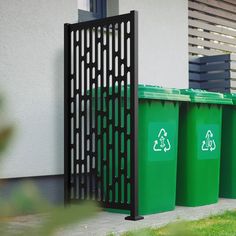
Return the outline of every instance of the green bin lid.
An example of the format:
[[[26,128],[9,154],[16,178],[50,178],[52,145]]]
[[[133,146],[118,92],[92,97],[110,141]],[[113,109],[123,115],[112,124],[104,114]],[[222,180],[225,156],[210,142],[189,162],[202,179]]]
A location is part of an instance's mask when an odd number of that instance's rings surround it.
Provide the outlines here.
[[[153,99],[162,100],[181,101],[190,101],[189,95],[185,95],[180,93],[182,92],[178,89],[170,88],[165,88],[157,86],[145,85],[139,85],[138,88],[138,95],[139,99]]]
[[[224,97],[232,100],[233,105],[236,105],[236,93],[227,93],[223,95],[225,96]]]
[[[181,93],[187,95],[191,96],[190,97],[191,102],[198,103],[202,103],[219,104],[232,104],[232,100],[231,98],[227,98],[221,93],[205,91],[206,90],[192,89],[181,89]]]
[[[181,101],[190,101],[189,95],[185,95],[180,93],[182,92],[178,89],[168,88],[163,88],[163,87],[147,85],[139,84],[138,87],[138,98],[141,99],[149,99],[162,100]],[[124,94],[124,90],[122,87],[121,91],[121,95],[123,98]],[[98,97],[99,97],[101,92],[100,88],[98,88]],[[110,87],[109,90],[112,90],[112,87]],[[129,90],[129,85],[127,89]],[[94,90],[95,89],[91,90],[94,91]]]

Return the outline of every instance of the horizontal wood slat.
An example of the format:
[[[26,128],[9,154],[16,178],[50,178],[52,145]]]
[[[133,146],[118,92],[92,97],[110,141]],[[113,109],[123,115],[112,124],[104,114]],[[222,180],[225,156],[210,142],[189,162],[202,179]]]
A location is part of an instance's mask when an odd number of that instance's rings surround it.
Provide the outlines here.
[[[236,14],[228,12],[228,11],[221,10],[220,8],[218,9],[210,7],[204,4],[200,4],[196,2],[191,2],[190,0],[189,4],[189,8],[200,11],[201,12],[205,12],[205,13],[213,15],[227,19],[231,21],[236,21]]]
[[[203,55],[207,56],[214,55],[219,55],[223,52],[214,50],[209,50],[202,48],[198,48],[193,46],[189,46],[189,52],[190,54]]]
[[[212,64],[209,64],[201,65],[199,70],[202,72],[214,71],[225,70],[230,70],[231,68],[230,69],[230,64],[228,63],[216,63]]]
[[[223,0],[223,2],[231,3],[232,5],[236,5],[236,4],[235,0]]]
[[[189,71],[191,72],[195,72],[199,73],[200,71],[200,65],[190,63],[192,62],[190,60],[189,67]]]
[[[194,45],[207,47],[215,49],[221,50],[225,52],[235,52],[236,54],[236,47],[231,46],[226,44],[223,44],[215,43],[211,41],[202,40],[198,38],[195,38],[189,37],[189,43]]]
[[[231,36],[236,37],[236,31],[234,31],[224,28],[207,23],[200,21],[199,21],[195,19],[189,19],[189,21],[188,22],[190,27],[194,27],[209,31],[218,33],[223,34],[229,36]]]
[[[229,79],[230,77],[230,72],[228,71],[226,72],[210,73],[205,73],[201,74],[201,80],[205,81],[216,80],[221,80],[222,78],[225,79]]]
[[[223,54],[221,55],[213,56],[209,56],[198,58],[199,62],[198,60],[199,65],[201,62],[201,64],[210,63],[216,62],[218,63],[224,61],[228,61],[235,60],[230,58],[234,58],[231,56],[235,54]]]
[[[231,21],[226,20],[221,18],[216,18],[218,17],[208,15],[197,11],[189,10],[189,17],[198,19],[204,21],[216,24],[216,25],[220,25],[236,29],[236,23]]]
[[[222,9],[228,11],[235,13],[236,11],[236,4],[235,5],[235,6],[226,2],[222,1],[214,0],[195,0],[198,2],[211,6]],[[236,0],[235,2],[234,0],[234,3],[236,3]]]
[[[189,55],[201,55],[206,56],[217,55],[225,53],[236,53],[236,0],[189,0],[189,33]]]
[[[236,45],[236,39],[232,38],[228,38],[228,37],[217,34],[201,31],[200,31],[196,29],[189,28],[189,35],[201,37],[206,39],[215,40],[221,42],[230,44],[235,45]]]

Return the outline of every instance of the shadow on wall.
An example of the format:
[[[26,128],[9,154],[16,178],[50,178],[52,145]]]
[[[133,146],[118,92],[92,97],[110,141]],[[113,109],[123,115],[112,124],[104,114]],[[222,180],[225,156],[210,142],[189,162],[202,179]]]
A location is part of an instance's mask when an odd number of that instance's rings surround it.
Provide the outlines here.
[[[55,164],[57,169],[62,171],[63,174],[64,170],[64,129],[64,77],[64,50],[62,49],[55,54],[54,67],[54,85],[55,111],[55,120],[54,124],[55,124],[56,135],[55,139],[56,153],[56,162]]]

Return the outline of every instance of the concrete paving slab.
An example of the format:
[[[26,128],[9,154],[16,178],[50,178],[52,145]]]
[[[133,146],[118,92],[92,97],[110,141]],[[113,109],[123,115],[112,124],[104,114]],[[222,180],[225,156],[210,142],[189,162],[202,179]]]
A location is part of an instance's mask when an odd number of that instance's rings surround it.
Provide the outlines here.
[[[106,212],[99,213],[96,217],[82,223],[78,225],[70,226],[69,228],[61,230],[56,234],[59,236],[65,236],[63,235],[72,236],[78,236],[82,235],[93,236],[99,236],[106,235],[110,233],[114,233],[115,235],[119,235],[126,231],[149,227],[160,227],[172,222],[179,220],[195,220],[203,218],[212,215],[218,214],[228,210],[232,210],[236,209],[236,199],[220,199],[218,203],[210,205],[198,207],[183,207],[177,206],[175,210],[173,211],[156,214],[145,216],[144,220],[134,222],[124,220],[125,215]]]
[[[90,219],[75,225],[71,225],[65,228],[59,229],[55,236],[98,236],[108,235],[109,233],[113,233],[115,235],[119,235],[126,231],[149,227],[160,227],[172,222],[179,220],[195,220],[203,218],[212,215],[218,214],[228,210],[232,210],[236,209],[236,199],[220,199],[218,203],[210,205],[198,207],[183,207],[177,206],[175,210],[167,212],[145,216],[144,220],[133,222],[135,221],[128,221],[123,219],[128,215],[106,212],[101,212],[96,215],[96,217]],[[29,228],[27,229],[38,227],[40,226],[45,218],[45,215],[32,215],[26,216],[16,217],[10,221],[7,225],[8,231],[14,233],[19,232],[24,229]]]

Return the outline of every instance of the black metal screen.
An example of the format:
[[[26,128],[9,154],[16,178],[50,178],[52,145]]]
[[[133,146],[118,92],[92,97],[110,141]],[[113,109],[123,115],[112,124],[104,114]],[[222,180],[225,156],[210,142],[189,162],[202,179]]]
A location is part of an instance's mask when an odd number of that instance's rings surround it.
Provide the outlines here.
[[[137,209],[137,110],[138,106],[137,89],[138,82],[137,71],[137,12],[133,11],[128,14],[120,15],[99,20],[72,24],[65,24],[65,94],[65,202],[84,200],[97,200],[105,207],[119,209],[127,209],[131,211],[131,219],[139,219]]]

